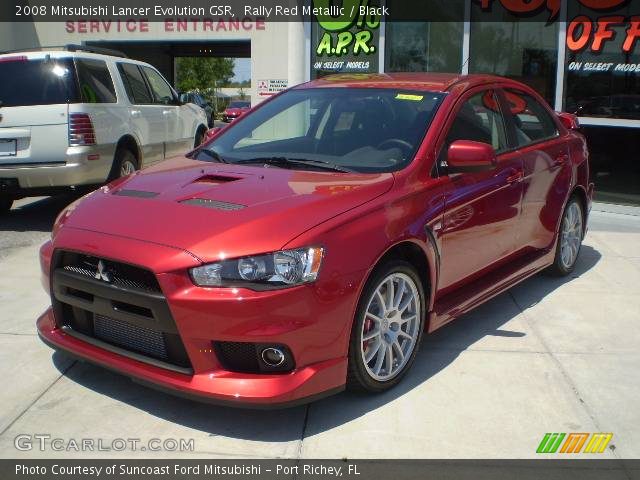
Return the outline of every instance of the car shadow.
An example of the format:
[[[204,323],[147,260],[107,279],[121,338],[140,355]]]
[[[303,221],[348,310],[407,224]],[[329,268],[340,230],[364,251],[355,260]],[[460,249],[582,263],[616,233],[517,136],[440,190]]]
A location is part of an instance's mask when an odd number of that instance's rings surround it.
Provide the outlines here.
[[[62,374],[80,385],[149,413],[160,419],[207,433],[212,437],[222,436],[246,440],[268,442],[284,442],[293,441],[332,429],[378,409],[422,385],[455,361],[460,354],[486,336],[497,336],[517,340],[527,334],[501,328],[522,311],[534,305],[556,289],[575,280],[595,266],[601,258],[600,253],[591,247],[584,245],[574,271],[570,276],[561,278],[537,275],[527,280],[517,287],[526,292],[525,300],[520,299],[518,306],[509,291],[504,293],[425,338],[414,364],[404,379],[393,389],[381,394],[370,395],[345,392],[305,406],[276,410],[251,410],[214,406],[183,399],[136,384],[125,377],[85,363],[77,363],[71,368],[65,369],[64,355],[56,352],[53,356],[54,362]]]
[[[66,193],[40,199],[35,199],[27,203],[21,201],[8,212],[0,216],[0,231],[6,231],[25,232],[29,231],[38,232],[50,232],[57,215],[68,205],[76,199],[80,197],[83,193]]]

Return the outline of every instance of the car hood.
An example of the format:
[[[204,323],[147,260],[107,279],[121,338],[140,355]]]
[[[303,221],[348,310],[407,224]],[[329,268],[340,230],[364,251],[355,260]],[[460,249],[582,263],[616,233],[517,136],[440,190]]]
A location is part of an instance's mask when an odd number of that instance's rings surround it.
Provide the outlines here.
[[[278,250],[308,229],[369,201],[387,192],[393,184],[393,174],[361,174],[307,171],[221,164],[193,160],[186,158],[175,158],[139,172],[124,180],[117,181],[94,192],[78,203],[65,221],[65,226],[115,235],[179,248],[188,251],[204,262]]]

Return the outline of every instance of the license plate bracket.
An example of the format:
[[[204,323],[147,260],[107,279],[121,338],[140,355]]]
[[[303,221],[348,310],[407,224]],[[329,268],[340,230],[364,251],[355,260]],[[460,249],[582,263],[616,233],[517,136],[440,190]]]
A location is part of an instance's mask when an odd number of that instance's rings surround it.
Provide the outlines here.
[[[17,154],[17,139],[0,139],[0,157],[15,157]]]

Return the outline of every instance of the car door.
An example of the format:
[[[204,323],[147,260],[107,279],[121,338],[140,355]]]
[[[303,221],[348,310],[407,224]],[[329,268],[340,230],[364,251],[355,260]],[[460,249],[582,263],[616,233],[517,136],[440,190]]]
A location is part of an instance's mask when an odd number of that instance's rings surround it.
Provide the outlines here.
[[[508,141],[505,121],[497,93],[493,88],[485,88],[470,91],[458,101],[444,131],[446,135],[440,146],[438,174],[447,176],[449,182],[445,191],[445,209],[441,233],[441,267],[439,283],[441,295],[455,289],[496,267],[514,252],[517,220],[519,215],[522,191],[522,164],[517,153],[511,150]],[[457,173],[447,173],[446,157],[448,148],[455,140],[468,140],[491,144],[496,152],[497,162],[496,167],[488,171]]]
[[[182,116],[180,114],[180,103],[174,90],[158,71],[148,66],[141,66],[143,72],[151,90],[154,102],[161,109],[166,134],[164,156],[167,158],[186,152],[183,146],[184,139],[183,134]]]
[[[506,88],[502,92],[507,123],[511,138],[523,163],[523,198],[516,241],[518,250],[544,249],[549,248],[553,243],[558,220],[560,218],[571,180],[571,170],[568,141],[566,135],[560,135],[560,128],[552,111],[544,105],[542,101],[531,94],[516,88]]]
[[[150,90],[137,64],[120,62],[116,65],[131,105],[129,107],[129,117],[133,132],[139,138],[144,164],[151,164],[164,159],[164,144],[166,135],[163,115],[160,107],[155,104]]]

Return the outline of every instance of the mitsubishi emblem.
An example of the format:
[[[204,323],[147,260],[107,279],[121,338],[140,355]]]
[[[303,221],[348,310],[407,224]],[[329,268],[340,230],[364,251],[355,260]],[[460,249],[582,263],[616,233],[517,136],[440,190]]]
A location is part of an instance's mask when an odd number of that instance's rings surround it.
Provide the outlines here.
[[[97,265],[97,271],[95,275],[95,278],[107,282],[111,282],[111,279],[103,261],[101,260],[100,259]]]

